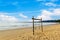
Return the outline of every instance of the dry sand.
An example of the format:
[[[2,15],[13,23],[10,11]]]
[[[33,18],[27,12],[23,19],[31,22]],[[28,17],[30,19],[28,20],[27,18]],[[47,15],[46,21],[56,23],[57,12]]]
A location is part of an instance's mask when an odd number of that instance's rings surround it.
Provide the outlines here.
[[[35,35],[32,35],[32,28],[26,28],[18,29],[10,30],[0,31],[0,40],[60,40],[60,24],[58,24],[54,25],[44,26],[44,32],[41,32],[41,29],[37,28],[39,27],[35,28]]]

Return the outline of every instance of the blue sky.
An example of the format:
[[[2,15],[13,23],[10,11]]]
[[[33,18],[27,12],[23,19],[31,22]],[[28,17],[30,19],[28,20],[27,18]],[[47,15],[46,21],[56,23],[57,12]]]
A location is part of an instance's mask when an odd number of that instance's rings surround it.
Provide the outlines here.
[[[6,21],[10,22],[23,21],[27,21],[27,20],[31,21],[32,16],[35,16],[35,18],[41,18],[41,16],[43,20],[49,20],[56,19],[60,19],[60,1],[58,0],[0,0],[0,21],[4,21],[2,22]]]

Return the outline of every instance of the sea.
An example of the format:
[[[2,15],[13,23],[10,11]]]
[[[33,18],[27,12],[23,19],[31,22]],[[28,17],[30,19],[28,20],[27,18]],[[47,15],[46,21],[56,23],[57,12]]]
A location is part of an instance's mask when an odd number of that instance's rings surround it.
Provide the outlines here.
[[[0,30],[7,30],[12,29],[23,28],[29,27],[33,27],[33,23],[0,23]],[[48,23],[42,23],[42,25],[49,25],[58,24],[54,22],[55,23],[49,22],[51,23],[46,22]],[[41,23],[34,23],[34,26],[41,26]]]

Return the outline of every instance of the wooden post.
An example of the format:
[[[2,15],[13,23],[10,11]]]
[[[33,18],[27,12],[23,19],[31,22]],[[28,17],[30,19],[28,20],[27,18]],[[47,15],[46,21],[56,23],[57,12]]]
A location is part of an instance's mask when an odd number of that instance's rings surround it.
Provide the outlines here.
[[[41,26],[40,26],[41,25],[41,21],[39,22],[40,23],[39,28],[40,29]],[[40,19],[40,20],[42,20]]]
[[[33,21],[33,36],[34,34],[34,15],[32,19]]]
[[[42,21],[42,17],[41,19],[41,30],[43,33],[43,28]]]

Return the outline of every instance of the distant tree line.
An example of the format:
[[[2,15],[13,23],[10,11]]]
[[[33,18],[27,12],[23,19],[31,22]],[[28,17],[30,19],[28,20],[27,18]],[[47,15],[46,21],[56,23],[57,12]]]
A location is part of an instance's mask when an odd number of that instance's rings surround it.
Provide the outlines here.
[[[55,22],[60,23],[60,19],[58,20],[43,20],[42,22]],[[39,23],[42,21],[34,21],[34,23]],[[23,23],[33,23],[31,22],[20,22]]]
[[[41,22],[59,22],[60,24],[60,20],[45,20],[43,21]]]
[[[55,21],[60,23],[60,20],[57,20]]]

